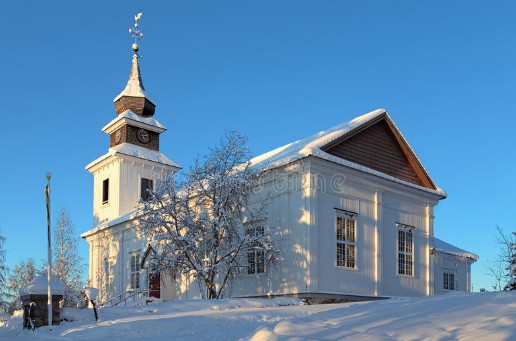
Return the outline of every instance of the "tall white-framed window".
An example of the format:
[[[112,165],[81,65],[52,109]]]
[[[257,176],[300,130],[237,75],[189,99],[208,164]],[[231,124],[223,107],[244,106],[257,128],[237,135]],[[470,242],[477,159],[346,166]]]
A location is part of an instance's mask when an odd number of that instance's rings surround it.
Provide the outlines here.
[[[106,257],[103,262],[104,264],[104,278],[105,288],[107,293],[112,293],[113,289],[114,279],[115,278],[114,273],[114,263],[115,265],[114,257]]]
[[[414,248],[413,231],[415,227],[399,223],[397,223],[398,231],[397,242],[398,250],[397,254],[398,256],[397,267],[397,271],[398,275],[414,276]]]
[[[336,246],[336,265],[339,267],[352,268],[356,268],[356,257],[357,253],[356,240],[356,221],[355,216],[344,211],[336,211],[335,220]]]
[[[457,289],[455,283],[455,273],[452,271],[446,271],[446,269],[443,273],[443,289],[446,290],[455,290]]]
[[[140,287],[140,251],[138,250],[139,251],[134,251],[130,253],[130,288],[133,289],[139,289]]]
[[[265,259],[265,251],[261,245],[258,241],[253,241],[250,247],[247,251],[247,256],[248,274],[257,274],[266,272]],[[265,231],[265,227],[263,223],[257,223],[245,225],[246,231],[246,235],[259,238],[264,236]]]

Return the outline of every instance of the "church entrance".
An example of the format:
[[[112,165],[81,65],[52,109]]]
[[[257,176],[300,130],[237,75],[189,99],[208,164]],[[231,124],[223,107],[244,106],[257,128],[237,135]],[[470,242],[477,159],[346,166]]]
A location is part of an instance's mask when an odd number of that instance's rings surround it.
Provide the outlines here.
[[[161,298],[160,297],[160,284],[161,280],[160,277],[161,277],[159,273],[152,275],[149,274],[149,297]]]

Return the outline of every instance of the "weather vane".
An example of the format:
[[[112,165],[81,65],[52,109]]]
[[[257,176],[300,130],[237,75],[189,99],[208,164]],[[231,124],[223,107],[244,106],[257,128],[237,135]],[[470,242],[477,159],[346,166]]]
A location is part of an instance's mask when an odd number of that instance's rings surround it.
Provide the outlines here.
[[[139,48],[137,42],[137,40],[142,38],[144,34],[140,32],[142,31],[138,28],[138,20],[141,19],[142,14],[141,12],[134,16],[135,19],[134,28],[129,28],[129,32],[134,38],[134,42],[132,46],[132,50],[136,53],[138,52]]]

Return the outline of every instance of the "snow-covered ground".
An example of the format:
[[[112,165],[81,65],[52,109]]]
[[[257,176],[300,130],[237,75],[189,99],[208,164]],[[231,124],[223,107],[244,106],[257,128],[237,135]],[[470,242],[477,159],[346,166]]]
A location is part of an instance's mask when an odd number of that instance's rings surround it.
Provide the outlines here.
[[[50,331],[46,327],[38,328],[35,332],[22,330],[20,315],[0,324],[0,341],[27,340],[153,340],[273,340],[490,340],[516,340],[516,293],[451,293],[441,296],[422,298],[394,298],[387,300],[357,303],[320,305],[304,305],[296,299],[280,298],[271,300],[249,299],[234,299],[214,301],[188,300],[160,303],[132,307],[106,308],[99,310],[99,321],[95,322],[92,310],[65,309],[61,316],[74,321],[64,321]]]

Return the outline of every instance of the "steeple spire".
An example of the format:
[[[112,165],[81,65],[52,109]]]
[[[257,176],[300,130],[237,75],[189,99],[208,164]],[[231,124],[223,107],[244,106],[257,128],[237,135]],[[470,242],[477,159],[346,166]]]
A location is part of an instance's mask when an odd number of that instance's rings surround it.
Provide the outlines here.
[[[134,42],[132,45],[133,54],[131,71],[130,72],[129,79],[125,88],[114,100],[115,111],[119,114],[127,110],[131,110],[139,115],[146,117],[153,116],[155,111],[155,105],[146,95],[141,77],[139,63],[139,54],[138,56],[139,47],[136,40],[143,38],[143,34],[138,26],[138,21],[141,17],[143,13],[138,13],[135,17],[134,28],[129,29],[129,33],[134,37]]]

